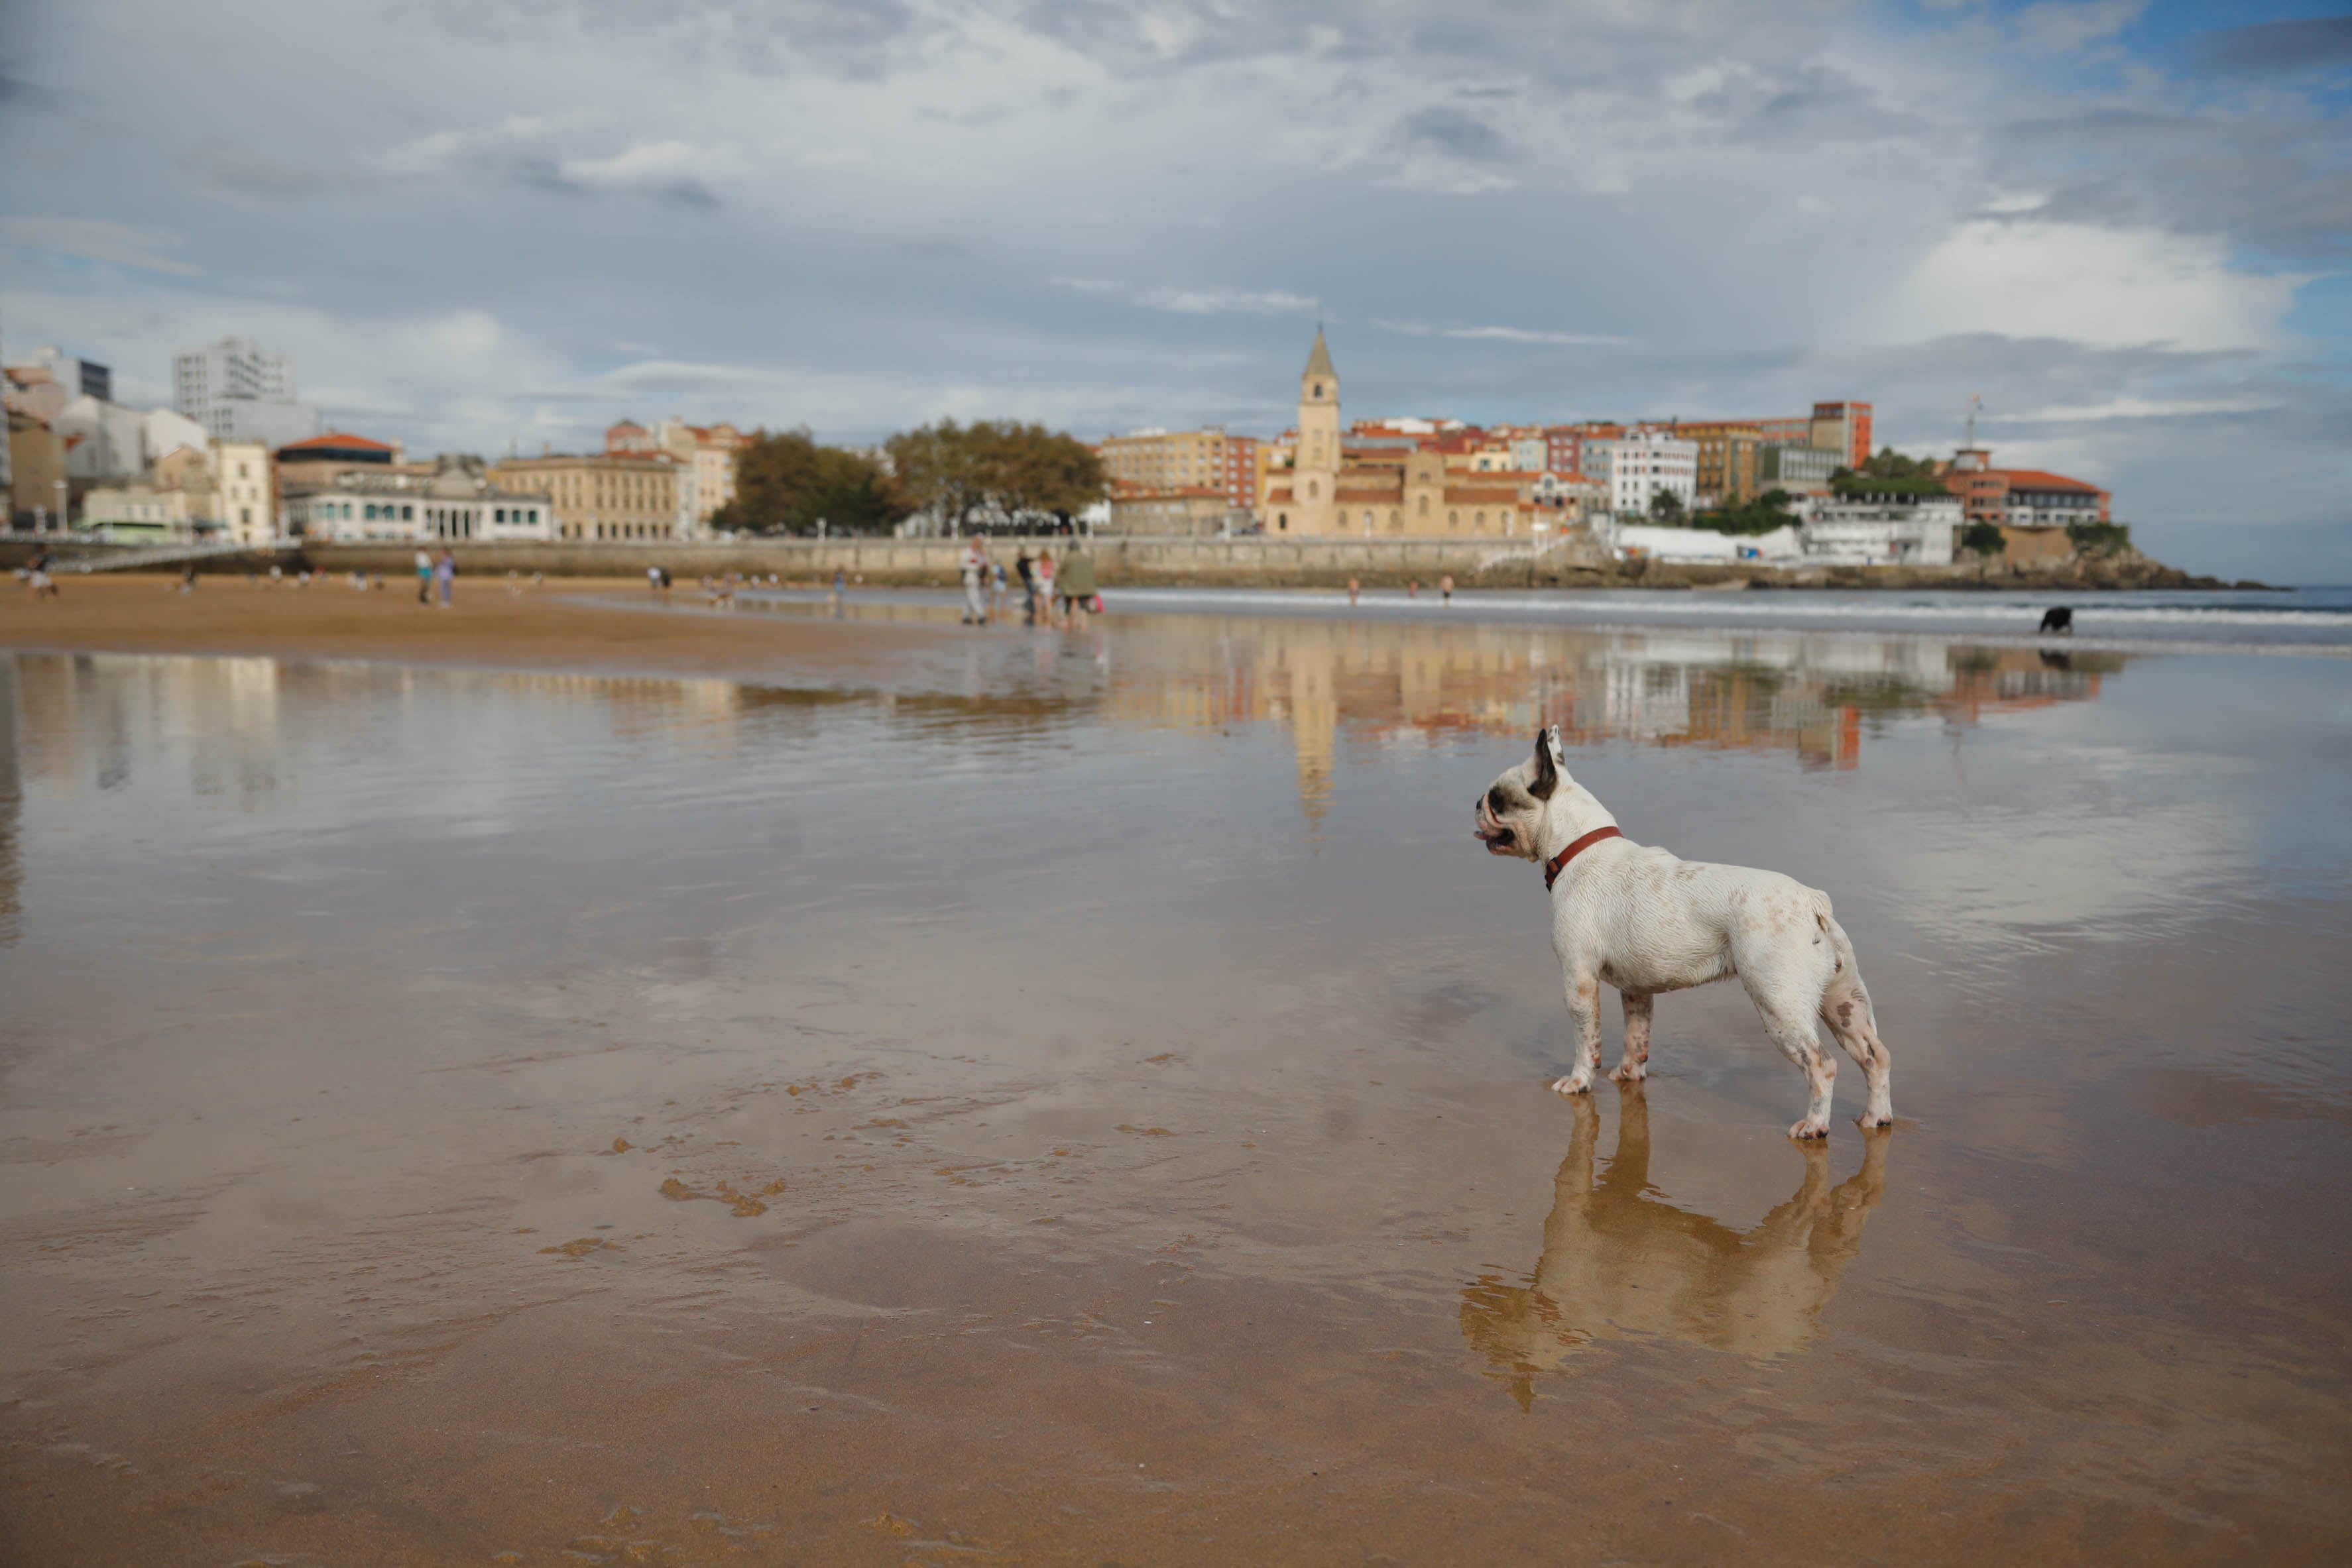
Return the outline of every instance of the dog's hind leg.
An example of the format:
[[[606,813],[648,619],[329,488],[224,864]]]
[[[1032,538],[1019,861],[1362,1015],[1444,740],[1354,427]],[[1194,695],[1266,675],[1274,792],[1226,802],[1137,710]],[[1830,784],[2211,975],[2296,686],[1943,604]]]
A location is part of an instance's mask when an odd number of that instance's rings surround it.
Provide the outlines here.
[[[1843,967],[1824,994],[1821,1007],[1821,1018],[1843,1050],[1857,1062],[1864,1075],[1869,1096],[1866,1107],[1856,1121],[1864,1129],[1891,1126],[1895,1116],[1891,1104],[1891,1054],[1876,1032],[1871,999],[1839,932]]]
[[[1800,1139],[1826,1137],[1836,1068],[1834,1061],[1820,1048],[1811,1013],[1803,1008],[1790,1005],[1751,984],[1748,988],[1771,1040],[1805,1073],[1811,1093],[1806,1115],[1790,1127],[1790,1137]]]
[[[1570,1073],[1555,1081],[1551,1086],[1558,1092],[1572,1095],[1589,1092],[1601,1062],[1601,1040],[1598,996],[1600,981],[1594,973],[1567,976],[1566,998],[1576,1037],[1574,1066]]]
[[[1621,993],[1624,1017],[1623,1053],[1620,1063],[1610,1074],[1611,1079],[1621,1083],[1639,1082],[1646,1076],[1646,1062],[1649,1053],[1654,1008],[1654,997],[1627,991]]]

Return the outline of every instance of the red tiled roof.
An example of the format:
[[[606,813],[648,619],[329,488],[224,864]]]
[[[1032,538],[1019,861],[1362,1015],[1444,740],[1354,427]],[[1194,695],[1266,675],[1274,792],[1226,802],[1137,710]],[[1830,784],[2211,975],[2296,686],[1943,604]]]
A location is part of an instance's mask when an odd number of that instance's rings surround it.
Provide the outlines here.
[[[2068,489],[2095,494],[2101,487],[2073,478],[2044,471],[2032,470],[1991,470],[1988,472],[2006,479],[2009,488],[2032,490]]]
[[[360,449],[390,452],[394,450],[392,444],[342,432],[331,431],[318,436],[288,444],[278,450],[281,452],[300,452],[311,448],[340,450]]]

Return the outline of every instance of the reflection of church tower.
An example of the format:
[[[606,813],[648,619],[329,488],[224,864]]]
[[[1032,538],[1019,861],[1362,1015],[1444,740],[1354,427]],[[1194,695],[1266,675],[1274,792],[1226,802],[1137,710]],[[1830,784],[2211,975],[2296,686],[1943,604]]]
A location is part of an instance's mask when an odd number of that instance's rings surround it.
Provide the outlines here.
[[[1336,497],[1341,463],[1339,381],[1323,335],[1319,328],[1301,379],[1293,492],[1296,509],[1294,530],[1326,535],[1337,528]]]
[[[0,946],[12,945],[19,936],[19,901],[22,875],[18,839],[22,789],[18,751],[19,718],[17,695],[18,662],[13,655],[0,657]]]

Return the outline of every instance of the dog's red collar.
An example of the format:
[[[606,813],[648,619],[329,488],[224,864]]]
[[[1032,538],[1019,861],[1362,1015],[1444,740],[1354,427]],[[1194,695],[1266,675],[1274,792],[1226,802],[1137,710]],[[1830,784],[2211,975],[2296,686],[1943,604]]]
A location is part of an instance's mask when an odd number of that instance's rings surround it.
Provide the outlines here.
[[[1620,838],[1623,836],[1618,828],[1612,825],[1597,829],[1578,838],[1556,855],[1544,862],[1545,881],[1548,893],[1552,889],[1559,874],[1579,853],[1596,843],[1611,838]]]

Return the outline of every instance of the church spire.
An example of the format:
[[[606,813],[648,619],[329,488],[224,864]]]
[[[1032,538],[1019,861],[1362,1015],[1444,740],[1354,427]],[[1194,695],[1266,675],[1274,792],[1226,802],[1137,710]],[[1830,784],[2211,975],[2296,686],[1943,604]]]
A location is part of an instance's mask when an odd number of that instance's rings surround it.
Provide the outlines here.
[[[1322,330],[1319,325],[1310,355],[1303,372],[1303,376],[1315,376],[1336,377],[1336,371],[1329,355]]]

